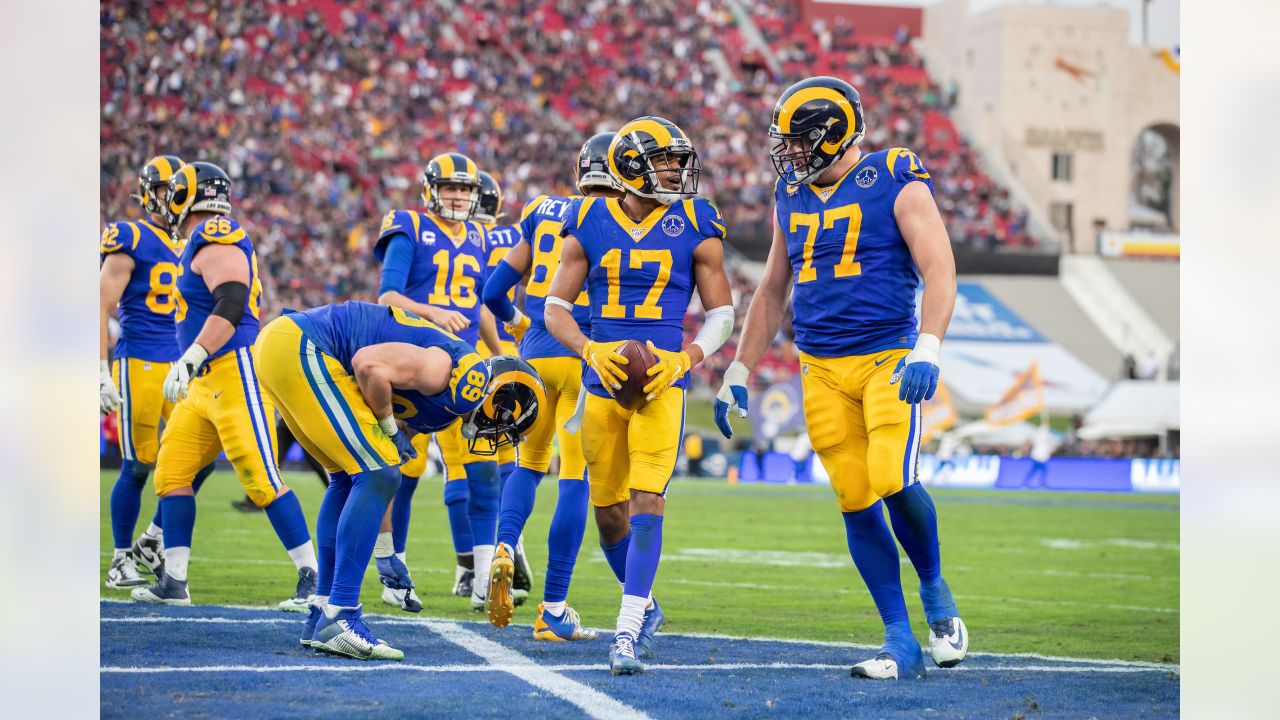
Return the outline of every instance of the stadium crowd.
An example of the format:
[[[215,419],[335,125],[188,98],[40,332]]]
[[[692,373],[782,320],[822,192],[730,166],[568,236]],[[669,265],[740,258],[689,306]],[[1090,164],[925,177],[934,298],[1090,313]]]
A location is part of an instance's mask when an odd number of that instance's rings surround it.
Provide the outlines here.
[[[510,218],[522,203],[542,193],[568,193],[575,152],[584,137],[643,111],[663,114],[685,127],[698,143],[705,167],[702,191],[722,205],[733,238],[766,242],[774,175],[766,155],[769,110],[779,90],[811,67],[845,76],[861,88],[869,120],[868,148],[908,145],[921,155],[935,177],[938,197],[955,241],[983,247],[1029,245],[1022,217],[1011,209],[1005,192],[986,177],[947,117],[948,99],[928,78],[907,37],[860,39],[852,28],[806,28],[790,23],[790,4],[751,3],[751,12],[785,68],[775,77],[745,42],[730,13],[718,3],[629,2],[550,0],[483,0],[454,8],[452,3],[392,0],[242,3],[208,0],[193,4],[112,3],[101,6],[101,152],[103,221],[131,216],[133,180],[147,157],[162,152],[220,161],[235,181],[237,214],[254,233],[267,286],[268,313],[345,298],[371,299],[378,277],[369,252],[373,231],[386,208],[417,207],[421,173],[428,157],[451,147],[467,154],[501,179]],[[708,62],[719,52],[727,62]]]

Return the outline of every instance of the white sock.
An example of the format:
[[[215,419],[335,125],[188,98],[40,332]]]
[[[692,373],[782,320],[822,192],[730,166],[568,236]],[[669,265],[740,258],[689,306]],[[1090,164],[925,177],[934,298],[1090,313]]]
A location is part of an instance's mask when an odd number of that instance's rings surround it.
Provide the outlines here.
[[[130,553],[130,548],[115,548],[113,558],[120,558],[126,556]]]
[[[567,603],[563,601],[559,602],[543,602],[544,611],[556,617],[562,617],[564,614],[567,607]]]
[[[394,553],[401,561],[407,565],[407,551],[404,552]]]
[[[649,598],[623,594],[621,606],[616,625],[616,633],[628,632],[634,639],[639,635],[645,611],[649,603]]]
[[[392,535],[390,531],[378,533],[373,552],[373,557],[378,559],[387,558],[394,554],[394,549]]]
[[[177,581],[184,582],[187,580],[187,573],[190,556],[190,547],[169,547],[164,550],[165,562],[164,573]]]
[[[323,596],[317,595],[311,604],[323,610],[327,606],[328,602],[329,596]]]
[[[351,609],[357,609],[355,608],[350,608],[329,604],[326,596],[326,602],[323,609],[325,616],[330,619],[336,618],[340,611]]]
[[[293,561],[297,569],[308,568],[313,570],[317,570],[318,564],[316,555],[313,544],[308,541],[292,549],[288,550],[288,554]]]
[[[473,582],[473,594],[483,597],[487,596],[487,591],[490,571],[495,545],[477,545],[473,547],[475,574]]]
[[[144,532],[144,536],[156,539],[162,538],[162,529],[153,522],[152,521]]]

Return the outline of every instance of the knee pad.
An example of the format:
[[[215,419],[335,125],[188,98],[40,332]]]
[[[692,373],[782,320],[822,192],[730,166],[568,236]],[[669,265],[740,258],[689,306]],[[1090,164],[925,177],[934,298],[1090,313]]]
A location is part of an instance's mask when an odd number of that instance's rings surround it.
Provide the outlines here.
[[[269,487],[265,488],[256,485],[251,487],[247,486],[244,487],[246,494],[255,505],[260,508],[265,508],[270,505],[280,496],[279,492],[270,489]]]
[[[377,495],[384,496],[389,501],[395,494],[401,483],[401,475],[398,467],[389,467],[363,473],[362,478]]]
[[[444,501],[446,505],[452,505],[458,503],[464,503],[468,501],[470,496],[468,482],[464,480],[447,481],[444,486]]]
[[[139,488],[143,487],[154,466],[136,461],[126,460],[122,462],[120,478],[125,479],[132,483]]]
[[[465,467],[469,492],[471,496],[471,504],[478,509],[496,512],[500,503],[500,487],[496,464],[485,462],[469,464]]]

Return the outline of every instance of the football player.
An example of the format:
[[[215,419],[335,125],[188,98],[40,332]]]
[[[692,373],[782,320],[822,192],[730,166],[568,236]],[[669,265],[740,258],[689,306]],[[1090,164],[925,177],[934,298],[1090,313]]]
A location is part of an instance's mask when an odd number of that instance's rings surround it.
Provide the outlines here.
[[[138,573],[138,562],[155,574],[164,566],[160,510],[136,542],[131,541],[140,510],[142,490],[155,463],[158,449],[160,421],[168,418],[174,406],[165,400],[161,388],[170,364],[181,354],[175,338],[173,291],[183,244],[164,230],[163,206],[167,202],[169,177],[183,164],[178,157],[160,155],[149,160],[138,177],[138,193],[135,197],[150,219],[109,224],[102,234],[100,249],[100,408],[103,415],[119,410],[119,441],[123,466],[109,498],[115,552],[106,578],[107,587],[121,589],[149,584]],[[114,362],[109,362],[109,319],[118,306],[121,335],[114,349]],[[212,463],[199,471],[192,483],[196,492],[213,469]]]
[[[561,261],[546,301],[545,319],[551,335],[567,348],[576,348],[588,365],[582,443],[601,541],[616,549],[605,553],[624,588],[610,660],[612,674],[631,674],[643,671],[640,655],[648,653],[662,613],[650,597],[661,553],[665,492],[673,472],[681,439],[688,370],[722,346],[734,326],[730,287],[723,264],[724,227],[718,209],[708,200],[695,198],[700,165],[693,144],[680,128],[664,118],[645,116],[625,124],[612,140],[608,156],[610,171],[624,186],[623,198],[582,198],[564,217]],[[629,362],[616,351],[628,340],[644,341],[658,361],[649,369],[645,403],[630,411],[610,398],[627,376],[622,366]],[[703,326],[690,345],[683,345],[683,318],[695,287],[707,312]],[[590,338],[583,334],[573,315],[575,301],[586,283],[590,307]]]
[[[400,464],[418,454],[397,418],[414,432],[433,433],[458,423],[465,415],[473,436],[510,444],[521,439],[515,412],[537,412],[542,387],[533,370],[517,359],[503,356],[483,361],[473,346],[402,308],[351,301],[300,312],[288,311],[265,327],[254,350],[263,388],[297,438],[332,474],[316,524],[321,563],[318,589],[301,640],[302,645],[357,659],[403,660],[403,652],[377,639],[363,620],[359,598],[361,583],[388,506],[401,482]]]
[[[485,229],[486,248],[488,252],[484,287],[488,287],[488,282],[500,262],[517,245],[520,229],[515,225],[499,225],[498,221],[503,217],[501,188],[494,177],[486,171],[479,171],[480,195],[475,218]],[[513,556],[515,567],[511,591],[515,605],[523,605],[532,587],[532,572],[524,552],[522,535],[515,544]],[[500,480],[500,491],[505,491],[506,484],[515,467],[516,458],[514,448],[507,446],[500,451],[498,457]],[[514,356],[518,355],[515,335],[503,324],[497,326],[496,331],[501,354]],[[509,302],[515,302],[515,287],[508,289],[507,297]],[[479,348],[482,356],[488,357],[487,342]],[[491,316],[491,311],[486,307],[482,311],[485,316]]]
[[[432,158],[424,174],[423,195],[426,211],[394,210],[385,215],[373,254],[383,264],[378,302],[406,309],[435,323],[475,347],[482,337],[494,353],[501,350],[491,316],[485,323],[479,295],[487,260],[483,227],[473,220],[480,197],[479,169],[471,159],[459,153],[445,153]],[[489,566],[495,541],[500,481],[496,459],[469,453],[458,423],[434,435],[446,464],[445,498],[458,561],[453,592],[458,593],[466,579],[467,565],[472,565],[476,574],[470,593],[472,609],[483,609]],[[425,470],[426,444],[431,436],[415,438],[422,462],[407,465],[392,509],[392,536],[379,538],[381,556],[389,539],[397,556],[404,562],[411,503],[420,475]],[[406,609],[410,605],[407,593],[394,596]]]
[[[262,288],[254,248],[244,228],[230,217],[230,180],[220,167],[204,161],[183,165],[170,179],[166,218],[178,237],[186,239],[173,296],[177,338],[186,348],[163,380],[163,394],[175,407],[162,435],[155,477],[165,531],[165,572],[153,586],[134,588],[131,596],[139,602],[190,605],[187,574],[196,509],[192,485],[195,475],[224,450],[246,492],[265,512],[299,572],[294,597],[281,603],[281,609],[305,611],[308,596],[315,593],[317,560],[298,497],[283,483],[276,464],[273,405],[262,398],[250,348],[258,335]]]
[[[811,441],[830,477],[845,523],[849,550],[885,624],[885,643],[878,654],[852,667],[853,676],[880,679],[924,677],[923,652],[912,634],[901,586],[895,535],[915,567],[930,634],[930,650],[935,664],[948,668],[965,659],[969,637],[942,574],[935,507],[917,474],[922,402],[932,396],[937,386],[940,341],[950,320],[956,291],[955,267],[948,235],[932,196],[930,175],[916,154],[902,147],[865,154],[859,145],[866,131],[859,95],[850,84],[832,77],[813,77],[787,88],[774,107],[770,135],[776,142],[771,155],[780,178],[775,189],[776,211],[772,245],[763,276],[750,305],[734,363],[727,369],[715,406],[717,422],[727,438],[732,432],[727,415],[734,407],[743,418],[748,410],[747,378],[779,329],[788,292],[792,295],[795,341],[800,351],[804,413]],[[914,314],[918,272],[924,283],[920,323]],[[882,507],[887,507],[894,531],[886,524]]]
[[[509,477],[503,492],[495,558],[490,575],[489,618],[497,626],[506,626],[514,610],[505,600],[507,584],[516,587],[515,575],[520,565],[512,552],[534,505],[538,485],[551,464],[552,442],[558,440],[560,459],[558,497],[549,532],[544,602],[539,605],[534,627],[534,639],[556,641],[594,639],[597,633],[583,628],[576,612],[567,605],[567,594],[586,526],[588,491],[580,436],[563,428],[575,411],[581,391],[582,366],[580,357],[549,334],[544,318],[546,299],[560,261],[564,215],[576,198],[540,196],[525,205],[519,225],[519,243],[497,266],[483,292],[485,304],[504,325],[519,336],[521,357],[537,369],[545,384],[549,405],[521,449],[517,470]],[[586,142],[579,153],[577,188],[588,198],[621,198],[622,184],[608,172],[608,152],[614,133],[599,133]],[[584,333],[590,328],[590,309],[585,291],[574,300],[573,316]],[[512,305],[508,291],[527,278],[524,313]]]

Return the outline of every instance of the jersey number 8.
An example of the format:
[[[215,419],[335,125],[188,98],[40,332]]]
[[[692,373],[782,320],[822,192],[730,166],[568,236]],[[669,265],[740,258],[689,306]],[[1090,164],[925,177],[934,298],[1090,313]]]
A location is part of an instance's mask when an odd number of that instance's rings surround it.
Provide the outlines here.
[[[461,397],[469,402],[475,402],[483,395],[484,389],[485,378],[484,374],[476,370],[470,370],[465,378],[466,386],[458,393]]]

